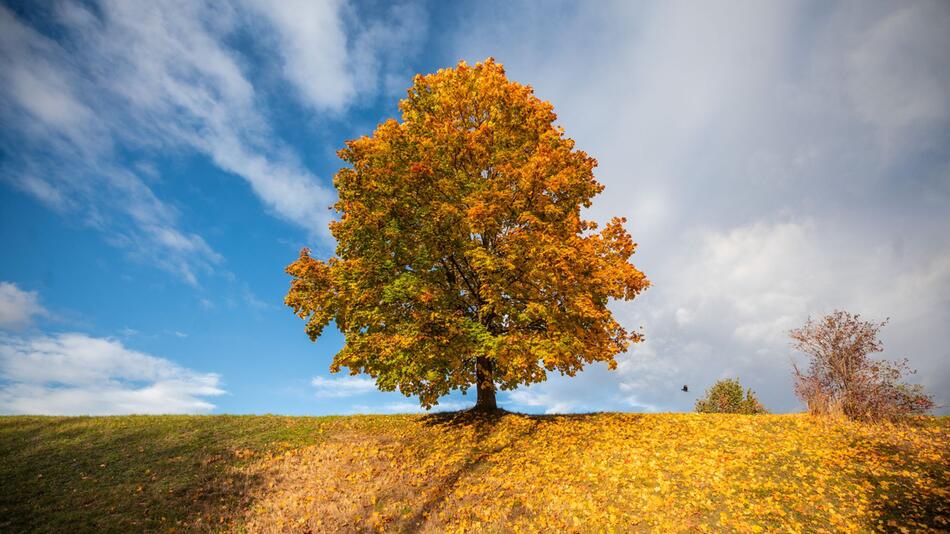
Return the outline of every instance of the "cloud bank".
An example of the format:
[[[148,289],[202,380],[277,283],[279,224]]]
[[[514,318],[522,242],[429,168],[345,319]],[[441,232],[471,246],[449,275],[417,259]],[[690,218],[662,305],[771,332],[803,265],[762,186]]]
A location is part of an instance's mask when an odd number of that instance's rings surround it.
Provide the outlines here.
[[[871,318],[892,317],[883,334],[886,358],[908,357],[921,373],[915,377],[946,406],[950,403],[950,334],[944,326],[950,318],[950,110],[950,33],[950,7],[939,1],[896,4],[882,2],[693,4],[678,2],[600,4],[598,10],[567,2],[543,8],[529,4],[483,3],[461,18],[485,22],[452,39],[458,56],[474,62],[490,55],[504,63],[512,79],[532,84],[540,96],[553,102],[568,135],[601,162],[595,174],[607,187],[587,215],[598,220],[624,214],[639,248],[633,260],[655,283],[637,302],[615,304],[615,314],[630,327],[644,326],[647,341],[620,358],[616,374],[593,368],[574,379],[557,378],[506,396],[513,407],[538,411],[628,409],[651,411],[691,410],[694,399],[720,377],[737,377],[757,391],[767,407],[778,412],[800,409],[791,387],[787,330],[812,316],[844,308]]]
[[[207,413],[215,407],[206,398],[224,394],[218,374],[195,372],[165,359],[128,349],[120,341],[92,337],[77,333],[66,333],[50,336],[19,337],[0,334],[0,412],[8,414],[81,415]]]

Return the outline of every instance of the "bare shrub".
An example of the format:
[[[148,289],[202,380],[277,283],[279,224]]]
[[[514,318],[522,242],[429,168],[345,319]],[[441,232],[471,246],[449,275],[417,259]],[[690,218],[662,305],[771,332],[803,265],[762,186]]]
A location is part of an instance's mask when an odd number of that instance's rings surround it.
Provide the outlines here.
[[[871,420],[891,419],[907,415],[926,413],[935,406],[932,397],[924,393],[922,386],[903,382],[903,377],[917,372],[908,366],[906,359],[896,361],[874,360],[868,356],[884,349],[877,335],[887,322],[861,321],[859,315],[843,311],[836,311],[818,320],[809,318],[802,327],[790,331],[793,347],[810,357],[808,367],[804,370],[794,363],[795,394],[807,405],[809,413],[816,415],[843,415],[852,419]]]

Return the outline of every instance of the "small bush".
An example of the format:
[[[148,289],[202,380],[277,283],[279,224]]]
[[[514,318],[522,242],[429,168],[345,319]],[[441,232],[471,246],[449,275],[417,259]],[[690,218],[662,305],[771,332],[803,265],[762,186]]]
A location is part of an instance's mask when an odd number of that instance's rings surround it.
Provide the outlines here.
[[[732,379],[725,379],[717,382],[707,391],[704,398],[697,400],[695,407],[696,412],[703,413],[728,413],[751,414],[761,414],[767,412],[757,399],[753,391],[749,389],[744,392],[742,387],[738,380]]]

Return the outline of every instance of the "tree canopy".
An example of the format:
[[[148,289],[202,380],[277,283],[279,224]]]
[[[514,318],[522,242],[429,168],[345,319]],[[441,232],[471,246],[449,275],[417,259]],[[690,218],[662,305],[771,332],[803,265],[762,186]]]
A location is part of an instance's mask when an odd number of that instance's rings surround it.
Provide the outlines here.
[[[336,255],[325,261],[313,258],[306,248],[286,270],[293,278],[285,301],[306,323],[306,332],[314,341],[332,320],[345,336],[345,346],[332,360],[331,371],[346,369],[374,377],[379,388],[418,396],[422,406],[431,407],[442,394],[476,386],[479,408],[495,409],[495,391],[546,380],[548,371],[572,376],[591,362],[602,361],[615,368],[615,357],[643,336],[618,324],[607,305],[610,299],[631,300],[650,285],[646,276],[629,262],[636,247],[621,218],[612,219],[601,229],[580,214],[604,188],[592,175],[597,161],[579,149],[557,124],[552,104],[535,97],[531,87],[507,80],[503,66],[490,58],[472,67],[460,62],[456,68],[416,76],[406,98],[400,102],[401,121],[391,119],[379,125],[371,136],[350,140],[337,155],[348,164],[333,177],[339,200],[333,206],[339,216],[329,227],[337,242]]]

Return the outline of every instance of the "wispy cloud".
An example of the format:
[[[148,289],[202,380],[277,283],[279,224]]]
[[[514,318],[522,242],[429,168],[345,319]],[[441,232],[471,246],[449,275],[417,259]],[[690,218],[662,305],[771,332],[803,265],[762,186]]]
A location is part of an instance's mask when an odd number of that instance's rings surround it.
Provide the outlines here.
[[[283,75],[293,85],[302,101],[318,110],[342,110],[350,101],[355,94],[354,79],[350,76],[347,52],[347,37],[340,14],[340,9],[343,3],[339,1],[311,2],[294,0],[283,2],[269,2],[255,0],[246,2],[255,11],[264,17],[275,31],[277,49],[283,68]]]
[[[98,17],[70,3],[66,17],[77,40],[84,45],[82,58],[89,63],[116,66],[96,82],[96,88],[107,92],[107,104],[117,106],[125,113],[115,118],[124,128],[121,140],[142,145],[156,143],[163,148],[183,147],[203,153],[222,169],[244,178],[269,209],[279,216],[315,232],[322,231],[326,209],[333,196],[273,134],[257,105],[255,89],[242,70],[239,53],[223,44],[241,20],[230,8],[198,2],[159,4],[147,2],[109,2],[102,5],[102,14]],[[130,125],[135,127],[133,134],[125,133]]]
[[[397,402],[387,402],[379,404],[357,404],[350,407],[346,412],[352,414],[369,414],[430,413],[464,410],[472,407],[474,403],[444,400],[439,402],[439,404],[427,410],[420,406],[418,402],[407,401]]]
[[[542,411],[547,414],[558,413],[570,413],[578,411],[579,407],[579,403],[577,399],[573,399],[560,395],[555,392],[543,392],[536,389],[524,388],[509,392],[506,396],[506,401],[515,407],[526,408],[530,411]]]
[[[137,170],[124,165],[117,152],[117,143],[131,141],[138,132],[120,111],[118,99],[107,87],[117,73],[104,71],[106,65],[123,65],[119,58],[102,57],[96,42],[54,41],[25,23],[5,7],[0,7],[0,66],[11,75],[0,84],[0,93],[5,104],[0,115],[5,123],[0,132],[0,145],[8,156],[0,170],[0,177],[27,192],[51,208],[105,231],[110,242],[128,249],[130,253],[177,274],[189,283],[196,284],[198,271],[207,269],[222,259],[201,237],[180,228],[178,211],[158,198]],[[81,39],[79,26],[100,24],[91,14],[69,4],[62,4],[61,18],[73,39]]]
[[[172,413],[202,413],[215,408],[206,398],[223,394],[218,374],[195,372],[165,359],[128,349],[118,340],[91,337],[84,334],[69,333],[50,336],[19,337],[0,335],[0,377],[3,381],[0,391],[0,412],[10,414],[89,415]]]
[[[318,398],[344,398],[373,392],[378,390],[374,379],[355,376],[346,376],[330,378],[318,376],[311,379],[311,385],[315,388],[315,393]]]
[[[316,111],[342,111],[360,96],[372,96],[381,90],[389,92],[393,89],[392,77],[399,77],[399,90],[413,74],[406,71],[408,61],[418,50],[427,28],[427,13],[418,5],[411,3],[393,4],[378,13],[357,13],[355,8],[341,1],[319,2],[298,1],[272,2],[249,0],[247,4],[266,20],[275,37],[277,52],[281,59],[283,75],[293,86],[300,101]]]
[[[126,326],[121,329],[120,333],[122,337],[129,338],[136,336],[140,333],[139,331]]]
[[[344,22],[353,9],[342,3],[279,2],[267,6],[256,3],[105,1],[92,3],[64,2],[56,4],[47,20],[29,21],[0,6],[0,67],[6,73],[0,85],[2,103],[0,144],[5,156],[0,176],[48,206],[102,230],[113,244],[127,249],[131,255],[175,273],[192,285],[223,259],[197,232],[186,230],[176,207],[154,191],[164,178],[156,173],[152,160],[178,153],[198,153],[222,170],[243,179],[270,213],[306,230],[312,239],[328,239],[327,224],[335,194],[303,164],[291,147],[282,142],[269,123],[267,95],[258,92],[251,80],[257,65],[234,42],[242,32],[263,30],[275,38],[250,41],[256,54],[275,54],[283,61],[285,78],[314,112],[339,112],[354,103],[356,96],[372,96],[390,71],[403,66],[414,38],[421,33],[412,23],[425,13],[415,6],[392,7],[381,23]]]
[[[452,411],[469,408],[475,403],[456,400],[450,398],[440,399],[439,404],[428,410],[424,408],[415,400],[408,399],[393,401],[381,400],[386,397],[392,398],[399,395],[394,393],[379,392],[378,387],[374,379],[368,377],[351,375],[331,378],[319,376],[312,378],[311,385],[315,391],[315,397],[323,399],[345,399],[353,397],[364,397],[369,400],[362,402],[350,403],[344,411],[351,414],[368,413],[422,413]],[[370,398],[372,394],[376,395]]]
[[[39,302],[39,295],[34,291],[24,291],[15,284],[10,282],[0,282],[0,329],[19,329],[30,325],[34,317],[46,315],[47,311]]]

